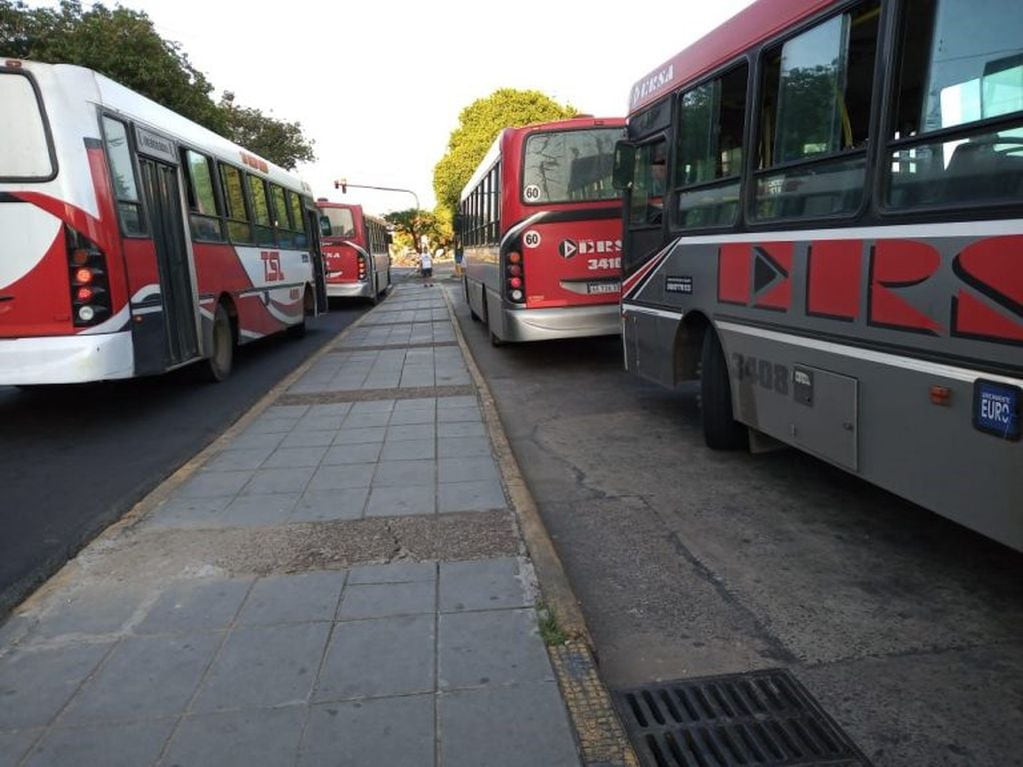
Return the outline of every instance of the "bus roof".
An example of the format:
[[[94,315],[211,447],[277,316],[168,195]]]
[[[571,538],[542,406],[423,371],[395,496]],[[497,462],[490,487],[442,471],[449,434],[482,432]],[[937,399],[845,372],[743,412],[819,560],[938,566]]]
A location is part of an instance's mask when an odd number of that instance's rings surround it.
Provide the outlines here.
[[[362,205],[357,203],[347,203],[331,201],[324,198],[320,198],[315,201],[318,208],[337,208],[358,211],[361,216],[365,219],[375,221],[385,226],[389,226],[388,222],[381,216],[368,213],[364,210]]]
[[[837,4],[841,0],[758,0],[683,50],[636,82],[631,89],[629,100],[629,114],[633,114],[661,97],[709,72],[750,48],[829,6]]]
[[[539,123],[534,123],[523,126],[505,128],[500,131],[474,172],[461,191],[459,199],[464,200],[467,194],[472,191],[483,177],[489,171],[500,156],[502,141],[518,133],[580,129],[585,128],[614,127],[621,127],[625,125],[625,118],[618,117],[612,118],[597,118],[589,116],[583,116]]]
[[[298,176],[243,147],[158,103],[91,69],[69,64],[52,64],[22,60],[18,67],[35,75],[49,111],[55,109],[47,94],[55,88],[60,91],[61,97],[97,103],[113,115],[129,119],[158,133],[166,134],[176,141],[263,176],[269,180],[311,196],[311,187]]]

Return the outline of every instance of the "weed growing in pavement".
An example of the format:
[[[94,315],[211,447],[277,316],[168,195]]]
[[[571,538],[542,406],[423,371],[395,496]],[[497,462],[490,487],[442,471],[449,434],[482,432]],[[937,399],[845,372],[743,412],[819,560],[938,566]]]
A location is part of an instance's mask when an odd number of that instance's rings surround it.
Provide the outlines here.
[[[551,609],[542,601],[537,601],[536,606],[540,635],[545,644],[549,646],[565,644],[567,638],[560,627],[556,617]]]

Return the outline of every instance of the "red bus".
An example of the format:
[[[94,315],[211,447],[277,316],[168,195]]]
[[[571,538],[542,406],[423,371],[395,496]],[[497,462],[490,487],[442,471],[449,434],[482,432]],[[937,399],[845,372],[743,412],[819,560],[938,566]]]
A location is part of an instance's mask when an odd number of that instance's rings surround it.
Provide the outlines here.
[[[364,297],[376,302],[391,286],[391,262],[389,248],[392,238],[384,219],[364,213],[361,205],[336,203],[320,198],[317,202],[326,273],[326,290],[328,297],[346,298]]]
[[[792,445],[1017,549],[1023,549],[1023,134],[1023,14],[1017,0],[760,0],[635,83],[627,139],[616,152],[615,181],[625,192],[623,343],[628,370],[671,387],[688,378],[701,380],[704,436],[711,447]],[[654,180],[664,169],[668,183],[664,192]]]
[[[282,331],[302,332],[306,317],[325,309],[316,211],[308,186],[293,175],[154,102],[88,69],[7,59],[0,68],[0,384],[27,385],[98,381],[159,373],[200,360],[212,379],[221,380],[231,372],[234,345]]]
[[[611,174],[615,142],[624,136],[624,119],[596,119],[586,117],[502,130],[463,190],[457,220],[457,246],[462,251],[465,293],[472,317],[488,324],[492,344],[572,337],[617,334],[620,330],[619,314],[621,238],[621,203],[619,193],[612,187]]]

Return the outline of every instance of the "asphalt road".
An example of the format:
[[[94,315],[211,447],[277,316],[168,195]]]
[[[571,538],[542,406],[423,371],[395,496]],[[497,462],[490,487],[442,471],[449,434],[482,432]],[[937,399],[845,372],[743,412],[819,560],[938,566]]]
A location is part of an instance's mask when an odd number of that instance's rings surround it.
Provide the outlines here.
[[[221,434],[273,386],[367,309],[369,304],[347,304],[309,322],[305,338],[275,337],[238,348],[231,377],[221,384],[199,383],[189,368],[158,377],[24,392],[10,387],[0,387],[0,619],[98,533],[122,515],[187,460]]]
[[[703,445],[695,385],[670,392],[624,373],[619,338],[583,339],[492,348],[481,325],[470,321],[459,286],[449,283],[460,324],[496,399],[506,431],[590,625],[604,680],[614,689],[650,682],[785,667],[795,674],[876,765],[1023,765],[1023,557],[794,449],[759,455],[712,452]]]

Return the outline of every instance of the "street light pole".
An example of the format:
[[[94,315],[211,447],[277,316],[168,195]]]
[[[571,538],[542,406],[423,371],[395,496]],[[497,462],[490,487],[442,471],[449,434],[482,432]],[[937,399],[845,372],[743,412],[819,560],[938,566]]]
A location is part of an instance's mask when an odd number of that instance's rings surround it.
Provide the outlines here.
[[[343,193],[346,193],[348,187],[386,191],[391,191],[411,194],[415,201],[416,210],[421,210],[417,194],[410,189],[371,185],[366,185],[350,183],[345,179],[339,179],[334,182],[335,189],[341,189]]]

